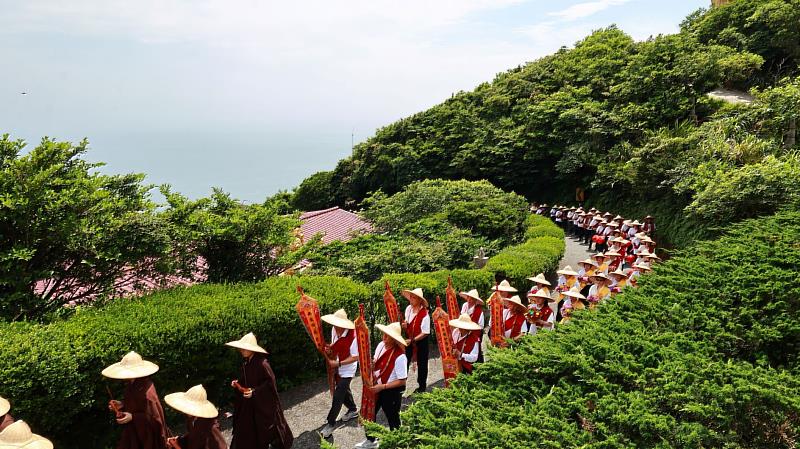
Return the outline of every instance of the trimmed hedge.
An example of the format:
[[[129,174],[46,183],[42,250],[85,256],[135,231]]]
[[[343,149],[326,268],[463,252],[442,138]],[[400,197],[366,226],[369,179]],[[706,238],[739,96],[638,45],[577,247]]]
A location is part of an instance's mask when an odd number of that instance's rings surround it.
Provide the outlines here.
[[[630,289],[601,305],[599,311],[579,311],[570,323],[525,339],[510,349],[494,350],[489,361],[477,367],[472,376],[459,376],[451,387],[420,396],[403,415],[403,425],[395,432],[377,428],[383,448],[482,448],[577,447],[606,448],[656,447],[663,448],[704,447],[793,447],[800,430],[800,226],[799,212],[788,212],[767,218],[747,221],[731,227],[721,239],[699,243],[656,268],[654,274],[641,277],[639,289]]]
[[[106,384],[121,395],[121,383],[103,380],[100,372],[104,367],[119,360],[127,351],[134,350],[162,367],[154,377],[159,394],[184,390],[199,383],[204,383],[213,402],[222,405],[230,398],[229,380],[235,376],[240,363],[240,355],[222,344],[253,331],[271,354],[271,362],[281,387],[301,382],[320,373],[322,365],[293,307],[299,298],[295,288],[300,283],[308,293],[320,301],[320,307],[326,311],[344,308],[352,315],[356,313],[358,303],[369,301],[370,293],[367,287],[347,279],[331,277],[312,277],[296,278],[276,277],[257,284],[203,285],[160,292],[139,299],[114,301],[104,308],[82,310],[69,320],[49,325],[16,324],[0,326],[0,340],[4,342],[0,355],[0,395],[11,399],[16,416],[23,417],[41,432],[57,439],[59,443],[73,447],[102,447],[114,429],[108,422]]]
[[[271,362],[281,389],[303,382],[322,373],[322,363],[293,309],[299,297],[295,286],[302,285],[307,293],[319,300],[323,312],[343,308],[354,317],[359,303],[367,304],[373,320],[385,322],[382,300],[384,280],[388,280],[394,290],[422,287],[433,301],[436,295],[444,296],[448,276],[452,277],[456,290],[475,288],[487,295],[498,274],[513,273],[511,279],[520,289],[526,276],[555,268],[564,250],[564,241],[555,237],[561,231],[547,219],[535,217],[527,221],[530,239],[495,256],[484,270],[457,269],[422,273],[386,274],[381,280],[367,285],[345,278],[330,276],[274,277],[257,284],[205,285],[167,290],[136,299],[114,301],[104,307],[80,309],[70,319],[50,324],[15,323],[0,325],[0,395],[12,399],[14,413],[32,424],[38,431],[51,437],[62,447],[105,447],[115,438],[116,427],[108,424],[106,384],[121,395],[121,383],[102,379],[100,371],[132,349],[162,367],[154,378],[160,394],[184,390],[199,383],[204,384],[213,403],[223,405],[232,397],[228,382],[236,373],[240,362],[238,353],[222,344],[253,331],[271,355]],[[178,419],[168,410],[171,419]]]

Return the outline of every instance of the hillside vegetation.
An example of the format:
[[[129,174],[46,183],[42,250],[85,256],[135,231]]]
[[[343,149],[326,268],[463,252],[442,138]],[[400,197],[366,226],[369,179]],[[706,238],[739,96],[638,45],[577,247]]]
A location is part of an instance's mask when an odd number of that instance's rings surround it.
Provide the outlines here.
[[[654,212],[664,237],[680,245],[710,234],[712,228],[724,222],[774,212],[780,204],[795,201],[799,191],[775,174],[797,175],[795,127],[800,108],[800,90],[797,73],[800,32],[800,0],[737,0],[724,7],[695,13],[686,19],[679,34],[658,36],[639,43],[614,26],[594,32],[573,47],[508,71],[470,92],[459,92],[437,106],[381,128],[330,172],[316,173],[296,188],[295,205],[303,209],[311,197],[315,206],[357,204],[377,189],[391,195],[416,180],[432,178],[486,180],[505,190],[523,194],[532,201],[573,201],[576,187],[586,189],[588,203],[635,217]],[[759,99],[752,106],[726,106],[705,96],[707,92],[722,85],[742,88],[757,87]],[[753,185],[763,185],[764,196]]]

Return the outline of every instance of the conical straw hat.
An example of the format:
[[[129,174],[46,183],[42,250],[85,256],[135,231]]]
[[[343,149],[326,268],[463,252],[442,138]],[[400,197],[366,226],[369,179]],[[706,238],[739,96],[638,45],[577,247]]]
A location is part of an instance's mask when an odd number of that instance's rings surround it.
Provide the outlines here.
[[[399,322],[394,322],[388,325],[376,324],[376,328],[392,338],[405,348],[406,345],[406,341],[403,337],[402,332],[402,328]]]
[[[202,418],[214,418],[218,416],[218,409],[208,400],[206,391],[202,385],[197,385],[184,392],[179,392],[166,395],[164,399],[167,404],[179,411],[191,416]]]
[[[529,298],[543,298],[549,300],[551,299],[549,295],[541,289],[540,288],[537,292],[530,294],[530,293],[526,296]]]
[[[598,266],[597,262],[590,258],[588,258],[584,260],[577,263],[582,264],[587,264],[595,267],[599,267]]]
[[[480,326],[472,321],[469,315],[465,314],[461,314],[458,319],[454,319],[449,321],[449,325],[453,327],[461,329],[470,331],[474,331],[481,330]]]
[[[9,401],[5,399],[2,397],[0,397],[0,416],[2,416],[8,413],[9,412],[11,407]]]
[[[561,275],[568,276],[578,276],[578,273],[573,270],[571,266],[567,265],[562,270],[558,270],[556,273]]]
[[[346,313],[343,309],[338,309],[334,314],[330,314],[322,316],[321,319],[323,321],[334,326],[346,329],[355,329],[355,323],[349,320]]]
[[[523,309],[526,309],[526,306],[522,304],[521,300],[519,296],[515,295],[510,298],[504,298],[504,302],[508,304],[516,306]]]
[[[225,345],[236,348],[248,350],[253,352],[257,352],[267,354],[266,350],[258,345],[255,335],[252,333],[248,333],[239,340],[225,343]]]
[[[497,290],[503,292],[509,292],[511,293],[519,291],[516,288],[512,287],[508,281],[509,280],[503,280],[503,281],[498,284],[500,285],[494,286],[490,289],[493,290]]]
[[[484,302],[480,297],[478,291],[475,289],[473,289],[467,292],[461,292],[460,291],[459,296],[466,300],[470,298],[474,299],[482,305],[484,304]]]
[[[646,271],[650,271],[652,270],[651,267],[645,264],[641,263],[634,265],[635,268]]]
[[[580,293],[580,287],[576,286],[571,289],[567,291],[563,292],[563,295],[579,299],[586,299],[584,295]]]
[[[410,303],[412,296],[420,300],[425,305],[423,306],[427,308],[429,304],[427,300],[424,296],[422,288],[416,288],[412,290],[402,290],[401,293]]]
[[[547,281],[543,273],[538,273],[535,277],[531,277],[527,278],[527,279],[539,284],[548,285],[546,286],[551,286],[551,282]]]
[[[140,355],[135,352],[131,351],[123,357],[121,361],[113,364],[106,368],[101,373],[102,375],[109,378],[123,380],[140,378],[149,376],[157,372],[159,368],[156,364],[142,359]]]
[[[20,420],[11,424],[0,433],[0,449],[53,449],[53,444],[45,438],[39,435],[33,434],[29,426],[24,421]]]
[[[614,276],[627,277],[626,273],[623,272],[621,268],[622,267],[618,267],[616,271],[609,273],[609,276],[616,275]]]

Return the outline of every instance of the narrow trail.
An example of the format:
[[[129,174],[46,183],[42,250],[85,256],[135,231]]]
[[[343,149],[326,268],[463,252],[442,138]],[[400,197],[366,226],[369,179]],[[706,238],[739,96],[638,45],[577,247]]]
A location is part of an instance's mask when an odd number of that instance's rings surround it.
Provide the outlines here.
[[[295,436],[295,440],[292,449],[319,449],[321,435],[317,432],[323,427],[331,402],[326,379],[321,378],[314,381],[283,392],[280,396],[288,423]],[[345,423],[341,422],[337,423],[338,427],[327,441],[342,449],[349,449],[365,438],[363,427],[358,424],[358,419]],[[565,239],[566,251],[558,267],[562,268],[567,265],[576,266],[577,262],[586,258],[592,253],[570,236]],[[443,375],[438,350],[432,341],[428,379],[428,390],[443,387]],[[417,386],[417,372],[409,372],[408,384],[403,401],[403,410],[412,403],[417,395],[412,392]],[[351,387],[356,404],[360,406],[362,383],[360,377],[355,377],[352,382]],[[230,443],[231,434],[230,427],[230,419],[221,419],[226,440]],[[378,422],[387,426],[384,415],[379,413]]]

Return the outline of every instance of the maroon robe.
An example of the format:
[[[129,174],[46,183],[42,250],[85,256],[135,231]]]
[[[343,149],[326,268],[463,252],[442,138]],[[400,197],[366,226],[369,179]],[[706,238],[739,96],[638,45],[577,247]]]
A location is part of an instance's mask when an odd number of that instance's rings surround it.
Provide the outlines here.
[[[6,414],[2,416],[2,419],[0,419],[0,431],[4,430],[7,427],[11,424],[15,422],[13,418],[10,414]]]
[[[163,409],[152,380],[148,377],[136,379],[127,384],[124,394],[123,405],[123,411],[132,414],[132,421],[122,426],[122,433],[116,449],[167,449],[166,443],[167,433]]]
[[[220,430],[218,422],[216,418],[203,418],[187,417],[187,433],[178,438],[178,442],[182,449],[229,449]]]
[[[256,353],[243,363],[238,381],[244,388],[253,388],[253,396],[248,400],[237,390],[235,394],[233,424],[233,439],[231,445],[231,449],[265,449],[270,442],[275,447],[281,449],[289,449],[293,442],[293,435],[285,419],[277,390],[275,376],[264,354]]]

